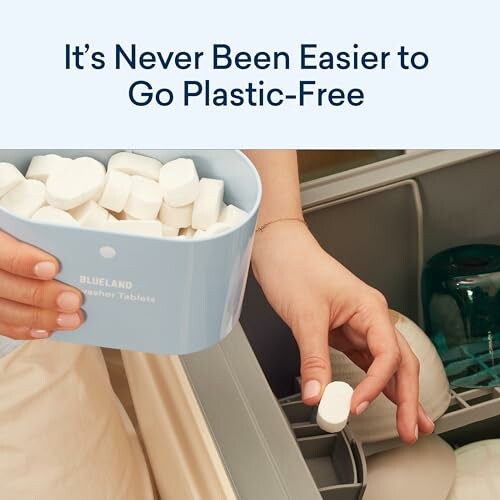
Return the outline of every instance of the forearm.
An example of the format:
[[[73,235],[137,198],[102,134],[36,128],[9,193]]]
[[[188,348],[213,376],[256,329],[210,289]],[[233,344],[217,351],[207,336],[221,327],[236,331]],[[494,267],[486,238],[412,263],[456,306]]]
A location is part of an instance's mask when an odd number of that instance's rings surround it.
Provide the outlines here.
[[[244,152],[252,161],[256,167],[262,180],[263,190],[263,197],[257,225],[263,225],[267,223],[281,219],[295,219],[302,220],[302,214],[297,157],[296,150],[249,150]],[[277,246],[277,242],[284,241],[288,245],[300,245],[299,240],[303,241],[313,239],[306,226],[298,221],[288,221],[275,224],[256,235],[252,257],[252,265],[256,278],[260,283],[260,270],[273,261],[271,256]]]
[[[302,217],[299,183],[297,155],[295,150],[247,150],[243,152],[255,165],[261,178],[263,187],[263,196],[258,221],[258,226],[280,218]]]

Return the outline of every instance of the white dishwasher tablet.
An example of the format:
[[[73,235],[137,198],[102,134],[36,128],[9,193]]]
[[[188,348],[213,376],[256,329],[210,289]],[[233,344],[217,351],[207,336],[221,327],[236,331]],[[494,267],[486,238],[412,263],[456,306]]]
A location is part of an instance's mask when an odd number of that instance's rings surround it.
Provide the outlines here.
[[[19,216],[29,218],[40,208],[45,204],[45,186],[41,181],[31,180],[24,180],[18,184],[0,199],[0,206],[13,213]]]
[[[58,155],[52,154],[45,155],[34,156],[31,161],[26,174],[26,179],[33,179],[46,182],[50,174],[66,168],[70,168],[72,162],[69,158],[64,158]]]
[[[181,207],[172,207],[163,202],[158,217],[162,223],[173,227],[180,228],[186,228],[191,226],[193,208],[193,204],[186,205]]]
[[[120,221],[107,223],[105,229],[111,232],[151,236],[155,236],[162,237],[162,224],[158,221],[148,221],[138,220],[134,221],[130,220],[127,221],[124,220]]]
[[[68,210],[79,206],[90,200],[94,200],[101,195],[105,180],[105,169],[102,163],[91,158],[83,157],[72,161],[67,168],[55,171],[48,176],[47,183],[47,200],[50,205],[63,210]]]
[[[107,223],[109,216],[107,210],[97,204],[93,199],[84,204],[69,211],[70,215],[76,219],[83,227],[94,228],[102,228]]]
[[[197,171],[192,159],[180,158],[167,163],[161,168],[159,180],[164,200],[169,206],[178,207],[191,204],[197,198],[200,183]]]
[[[167,237],[174,237],[178,236],[179,232],[179,228],[177,228],[164,224],[162,224],[162,236]]]
[[[99,200],[99,204],[106,209],[116,212],[120,212],[124,209],[130,194],[132,181],[130,176],[118,170],[109,170],[106,175],[105,185],[101,196]]]
[[[61,210],[50,206],[44,206],[36,211],[32,216],[32,220],[57,224],[73,226],[79,226],[78,221],[74,218],[67,212]]]
[[[140,220],[151,220],[156,219],[162,203],[162,199],[159,184],[149,178],[138,176],[131,176],[132,184],[130,194],[124,209],[124,212],[128,215]]]
[[[194,203],[192,219],[192,228],[205,230],[210,226],[218,221],[219,216],[224,193],[224,182],[220,180],[204,178],[199,181],[199,193]]]
[[[129,175],[137,175],[149,178],[158,181],[160,174],[161,162],[153,158],[129,152],[119,152],[111,157],[108,163],[108,170],[117,170]]]
[[[24,181],[24,178],[20,171],[13,165],[8,163],[0,163],[0,198],[3,196],[17,185]]]
[[[352,387],[345,382],[335,381],[327,385],[324,391],[318,407],[317,419],[317,423],[320,428],[327,432],[332,433],[340,432],[346,425],[350,412],[351,401],[353,393]]]
[[[219,218],[218,222],[224,223],[234,227],[242,224],[244,220],[248,217],[248,214],[244,211],[233,205],[229,205],[222,208]]]

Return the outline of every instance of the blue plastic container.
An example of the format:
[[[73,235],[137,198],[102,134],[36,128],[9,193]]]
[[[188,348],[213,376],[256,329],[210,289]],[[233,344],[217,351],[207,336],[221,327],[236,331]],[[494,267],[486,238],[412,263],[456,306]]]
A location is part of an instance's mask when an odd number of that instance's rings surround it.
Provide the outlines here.
[[[261,186],[259,176],[251,162],[240,152],[232,150],[153,150],[135,151],[166,162],[179,157],[193,158],[201,177],[219,178],[225,180],[225,201],[236,205],[249,213],[249,217],[242,225],[216,237],[204,240],[181,240],[110,233],[104,231],[63,226],[25,220],[0,209],[0,229],[23,241],[34,245],[56,256],[62,265],[58,279],[81,289],[85,295],[84,307],[87,317],[85,324],[77,331],[56,333],[52,338],[62,341],[162,354],[186,354],[207,348],[223,339],[233,328],[239,319],[250,262],[253,239],[261,196]],[[116,152],[103,150],[85,151],[66,150],[58,151],[0,150],[0,161],[13,163],[25,174],[32,155],[52,152],[69,157],[90,156],[106,163],[109,157]]]

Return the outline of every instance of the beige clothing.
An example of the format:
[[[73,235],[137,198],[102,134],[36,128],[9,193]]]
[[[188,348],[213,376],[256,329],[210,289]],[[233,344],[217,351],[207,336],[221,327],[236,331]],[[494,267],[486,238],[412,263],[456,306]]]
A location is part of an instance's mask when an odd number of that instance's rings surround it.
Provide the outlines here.
[[[26,343],[0,360],[0,499],[5,500],[153,500],[153,491],[145,459],[136,433],[112,389],[101,352],[98,348],[47,341],[34,341]]]

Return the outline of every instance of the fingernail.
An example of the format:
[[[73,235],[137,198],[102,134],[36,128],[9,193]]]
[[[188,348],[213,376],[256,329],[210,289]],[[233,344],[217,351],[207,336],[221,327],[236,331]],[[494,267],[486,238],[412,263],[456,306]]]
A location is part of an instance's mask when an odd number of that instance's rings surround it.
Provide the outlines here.
[[[302,398],[305,400],[313,398],[319,395],[321,390],[321,385],[319,381],[315,380],[311,380],[307,382],[306,382],[304,386],[302,394]]]
[[[73,311],[78,310],[81,304],[81,300],[78,294],[71,292],[66,291],[59,294],[56,301],[59,308],[66,311]]]
[[[35,276],[44,279],[51,279],[55,277],[57,273],[57,269],[56,265],[52,262],[46,261],[48,262],[41,262],[36,264],[33,271]]]
[[[418,423],[415,427],[415,439],[418,440],[419,436],[419,434]]]
[[[432,424],[433,428],[434,426],[435,425],[433,420],[431,419],[429,415],[426,414],[426,417],[429,423]]]
[[[57,318],[57,322],[58,326],[63,327],[61,328],[69,329],[78,327],[80,324],[80,316],[77,314],[60,314]]]
[[[31,337],[35,339],[43,339],[48,338],[50,334],[48,331],[39,329],[33,329],[35,330],[31,330],[30,333]]]
[[[369,404],[368,400],[364,402],[362,402],[356,409],[356,415],[360,415],[368,408]]]

